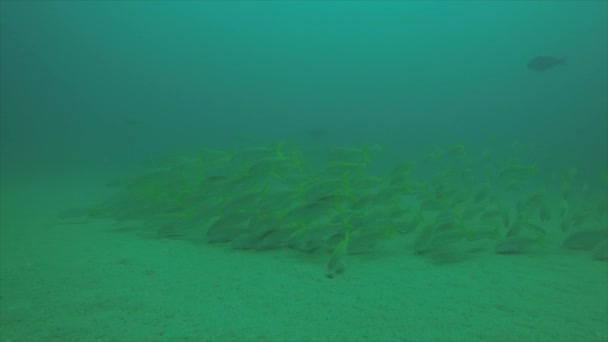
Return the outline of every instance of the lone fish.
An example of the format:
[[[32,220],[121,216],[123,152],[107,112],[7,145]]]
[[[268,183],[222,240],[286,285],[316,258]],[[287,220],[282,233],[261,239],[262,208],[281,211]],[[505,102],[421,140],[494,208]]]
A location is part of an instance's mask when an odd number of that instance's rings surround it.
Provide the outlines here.
[[[565,67],[566,63],[565,58],[558,58],[547,56],[539,56],[530,60],[527,65],[528,69],[536,71],[545,71],[561,65]]]

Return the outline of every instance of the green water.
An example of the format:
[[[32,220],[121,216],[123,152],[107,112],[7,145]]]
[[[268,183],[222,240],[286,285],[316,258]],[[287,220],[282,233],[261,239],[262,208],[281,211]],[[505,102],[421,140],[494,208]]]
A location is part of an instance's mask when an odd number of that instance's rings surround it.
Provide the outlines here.
[[[0,341],[608,341],[608,3],[604,1],[394,1],[0,1]],[[545,63],[542,71],[528,63],[538,56]]]

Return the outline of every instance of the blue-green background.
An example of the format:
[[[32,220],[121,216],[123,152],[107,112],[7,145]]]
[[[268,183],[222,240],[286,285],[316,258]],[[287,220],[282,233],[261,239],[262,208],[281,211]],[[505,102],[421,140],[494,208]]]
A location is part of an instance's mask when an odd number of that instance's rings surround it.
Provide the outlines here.
[[[244,136],[327,145],[338,144],[382,143],[400,157],[447,144],[464,143],[469,147],[492,150],[493,144],[521,141],[536,145],[544,159],[557,165],[606,170],[608,150],[608,7],[606,1],[432,1],[428,2],[222,1],[1,1],[0,14],[0,95],[2,168],[5,174],[35,172],[79,164],[121,164],[162,152],[212,145],[228,146]],[[527,60],[539,55],[565,57],[568,64],[540,73],[526,69]],[[323,137],[310,137],[310,130],[323,132]]]

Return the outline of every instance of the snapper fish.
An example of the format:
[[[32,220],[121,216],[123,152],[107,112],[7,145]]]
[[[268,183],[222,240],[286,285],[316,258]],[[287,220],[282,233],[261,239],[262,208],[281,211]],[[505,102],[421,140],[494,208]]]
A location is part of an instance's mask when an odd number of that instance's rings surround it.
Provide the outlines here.
[[[565,66],[566,64],[565,58],[559,58],[547,56],[537,56],[529,61],[527,65],[528,69],[536,71],[545,71],[553,68],[559,66]]]

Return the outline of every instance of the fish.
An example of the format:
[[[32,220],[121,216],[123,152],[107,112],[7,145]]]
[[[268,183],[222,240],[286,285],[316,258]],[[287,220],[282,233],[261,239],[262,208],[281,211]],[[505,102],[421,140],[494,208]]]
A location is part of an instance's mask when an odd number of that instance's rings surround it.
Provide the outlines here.
[[[249,167],[248,174],[251,177],[261,177],[270,176],[279,179],[283,179],[282,175],[290,171],[300,168],[297,161],[284,158],[272,157],[274,158],[266,158],[258,160],[256,163]]]
[[[397,222],[397,231],[401,233],[407,233],[411,232],[417,228],[424,220],[423,214],[421,209],[416,216],[408,221],[401,221]]]
[[[343,273],[346,268],[346,259],[348,252],[348,248],[350,236],[349,232],[344,233],[344,239],[336,246],[331,256],[327,266],[327,271],[326,276],[331,279],[338,275]]]
[[[593,250],[596,246],[605,241],[608,241],[608,229],[596,229],[594,230],[584,230],[573,233],[567,237],[563,240],[562,247],[567,249],[574,250]]]
[[[510,164],[500,171],[499,176],[500,178],[505,179],[505,178],[513,180],[516,179],[520,179],[526,176],[531,176],[535,174],[536,166],[534,165],[528,165]]]
[[[539,208],[539,217],[542,222],[545,222],[550,220],[551,218],[551,212],[549,208],[545,205],[544,205]]]
[[[207,230],[207,235],[208,241],[212,243],[221,242],[230,242],[247,232],[248,222],[250,218],[243,216],[232,217],[230,216],[223,216],[213,222]]]
[[[524,254],[534,252],[539,246],[543,246],[542,239],[523,236],[514,236],[510,237],[507,237],[497,241],[495,247],[495,254]]]
[[[598,244],[592,251],[592,259],[598,261],[608,261],[608,239],[603,242]]]
[[[538,56],[533,58],[529,61],[527,65],[528,69],[536,71],[540,71],[540,72],[548,70],[558,66],[565,66],[566,64],[565,58],[559,58],[547,56]]]
[[[338,162],[333,162],[326,165],[325,172],[330,175],[337,176],[348,175],[358,170],[365,168],[366,164],[361,162],[348,162],[336,161]]]
[[[476,193],[474,197],[474,203],[477,204],[487,199],[490,193],[490,187],[489,185],[485,185],[485,186],[479,189]]]
[[[230,161],[235,162],[240,162],[244,163],[253,162],[263,158],[276,157],[283,159],[285,159],[285,155],[283,153],[284,142],[280,142],[272,145],[268,146],[257,147],[244,149],[239,151],[235,153],[230,157]]]

